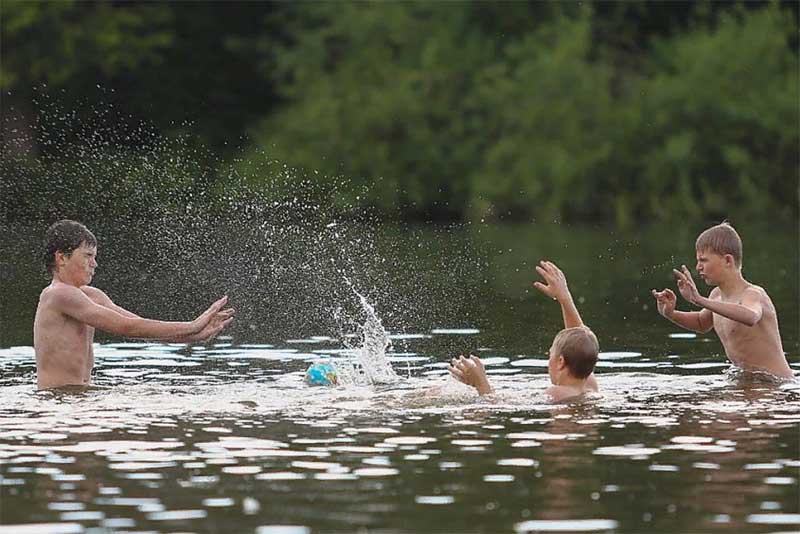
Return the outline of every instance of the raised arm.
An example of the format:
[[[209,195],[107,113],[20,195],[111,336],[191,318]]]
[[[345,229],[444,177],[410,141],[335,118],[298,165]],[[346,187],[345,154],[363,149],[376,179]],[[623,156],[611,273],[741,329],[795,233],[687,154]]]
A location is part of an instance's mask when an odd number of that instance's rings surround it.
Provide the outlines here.
[[[688,268],[684,265],[681,270],[674,269],[680,294],[689,302],[704,309],[699,313],[708,312],[709,316],[712,312],[747,326],[753,326],[758,323],[763,315],[763,309],[761,296],[756,288],[751,287],[745,290],[743,296],[741,304],[731,303],[705,297],[700,294]]]
[[[537,271],[546,283],[538,281],[534,282],[533,286],[547,296],[559,302],[561,309],[565,328],[570,328],[584,325],[580,315],[575,305],[564,274],[556,265],[548,261],[542,260],[536,268]]]
[[[578,311],[568,287],[565,275],[554,263],[548,261],[542,260],[536,268],[540,276],[544,279],[546,283],[537,281],[532,285],[545,295],[558,301],[560,305],[565,328],[579,327],[584,326],[582,319]],[[597,391],[598,385],[593,372],[587,379],[587,383]]]
[[[91,299],[80,289],[72,287],[63,287],[53,294],[53,304],[59,311],[99,330],[126,337],[165,339],[196,334],[204,329],[216,314],[226,303],[227,297],[218,300],[202,314],[193,321],[189,322],[169,322],[146,319],[136,316],[125,315],[111,308],[98,304]]]

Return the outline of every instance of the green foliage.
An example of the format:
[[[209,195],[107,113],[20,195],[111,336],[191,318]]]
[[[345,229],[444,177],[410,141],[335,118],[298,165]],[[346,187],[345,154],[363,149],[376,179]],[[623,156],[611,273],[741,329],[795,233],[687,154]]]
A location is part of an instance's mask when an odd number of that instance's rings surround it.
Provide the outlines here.
[[[477,99],[485,104],[487,120],[484,134],[488,140],[482,163],[472,175],[473,193],[479,211],[509,210],[516,214],[553,216],[558,214],[593,215],[597,213],[594,204],[597,166],[609,157],[612,146],[608,132],[614,121],[609,85],[609,68],[587,60],[590,51],[591,13],[587,8],[578,18],[560,17],[538,31],[507,47],[497,62],[484,69],[476,89]]]
[[[131,4],[90,3],[67,0],[44,2],[32,2],[21,0],[4,0],[2,11],[2,44],[5,52],[0,70],[0,87],[6,89],[41,83],[46,83],[61,87],[81,87],[87,84],[95,85],[100,78],[147,67],[160,63],[164,50],[172,44],[173,36],[169,29],[172,13],[166,5],[155,3]]]
[[[609,22],[598,18],[592,7],[550,10],[542,22],[518,5],[502,38],[482,24],[493,4],[325,4],[302,10],[308,18],[292,44],[273,51],[278,67],[271,75],[285,105],[254,129],[254,149],[244,158],[243,173],[263,158],[273,158],[323,180],[343,174],[357,185],[373,184],[361,201],[389,214],[399,209],[404,215],[439,214],[613,219],[622,226],[647,218],[723,217],[741,210],[758,213],[771,206],[789,217],[796,214],[797,206],[784,200],[793,197],[798,151],[798,57],[788,44],[797,27],[793,13],[773,3],[756,10],[732,9],[712,13],[710,4],[702,5],[686,31],[659,33],[636,62],[626,62],[605,43],[592,41]]]
[[[649,208],[660,218],[714,214],[718,216],[736,210],[762,213],[771,206],[787,215],[794,209],[787,199],[796,198],[798,147],[799,72],[797,55],[787,46],[792,33],[798,32],[793,17],[773,6],[760,12],[723,12],[715,28],[698,28],[684,35],[657,42],[652,56],[651,75],[640,83],[642,97],[635,103],[640,119],[631,133],[640,139],[642,151],[636,166],[641,177],[637,187],[639,193],[649,193]]]
[[[650,219],[719,218],[773,213],[796,221],[800,104],[797,5],[793,3],[545,2],[318,2],[28,2],[5,0],[0,15],[3,55],[0,84],[13,95],[2,104],[15,103],[19,129],[35,130],[30,89],[41,82],[65,91],[67,103],[78,103],[94,85],[113,88],[128,122],[154,122],[162,138],[190,133],[188,144],[209,144],[228,160],[205,156],[196,162],[203,180],[159,178],[168,194],[147,196],[148,202],[181,203],[180,186],[211,202],[255,187],[268,197],[294,187],[291,180],[312,182],[314,191],[343,206],[364,205],[383,215],[416,218],[498,217],[612,220],[623,226]],[[136,196],[120,177],[115,190],[103,191],[103,203],[115,194]],[[21,188],[19,202],[36,209],[35,190]],[[232,157],[244,131],[251,134],[240,157]],[[131,177],[148,174],[126,165]]]

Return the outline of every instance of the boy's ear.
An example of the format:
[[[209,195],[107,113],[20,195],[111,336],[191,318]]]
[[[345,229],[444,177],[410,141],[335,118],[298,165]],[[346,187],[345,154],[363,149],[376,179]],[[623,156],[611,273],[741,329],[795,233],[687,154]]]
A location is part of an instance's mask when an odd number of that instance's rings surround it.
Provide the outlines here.
[[[566,363],[565,358],[561,355],[559,354],[556,359],[556,364],[558,369],[562,369],[566,367]]]
[[[723,258],[724,258],[726,265],[733,266],[735,266],[735,261],[732,255],[730,254],[724,254]]]

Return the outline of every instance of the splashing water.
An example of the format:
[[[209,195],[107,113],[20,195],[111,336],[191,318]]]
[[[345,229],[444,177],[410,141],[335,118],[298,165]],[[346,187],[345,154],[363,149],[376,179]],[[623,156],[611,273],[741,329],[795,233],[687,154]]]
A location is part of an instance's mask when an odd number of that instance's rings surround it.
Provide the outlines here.
[[[365,374],[371,383],[395,383],[399,378],[393,369],[386,355],[386,350],[390,347],[391,342],[385,329],[373,306],[368,302],[364,296],[354,290],[367,317],[362,329],[362,346],[357,352],[357,358]]]
[[[386,353],[391,344],[388,333],[385,329],[375,309],[364,296],[355,289],[350,281],[345,276],[345,281],[357,298],[365,317],[364,323],[359,326],[360,334],[360,346],[352,349],[355,357],[355,365],[342,362],[337,364],[340,383],[361,385],[374,384],[390,384],[398,381],[399,377],[393,369]]]

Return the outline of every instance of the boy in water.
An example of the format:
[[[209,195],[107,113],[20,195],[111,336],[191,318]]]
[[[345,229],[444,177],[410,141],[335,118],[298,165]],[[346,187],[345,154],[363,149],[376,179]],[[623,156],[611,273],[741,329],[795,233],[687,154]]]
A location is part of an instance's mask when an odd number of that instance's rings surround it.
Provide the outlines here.
[[[783,351],[775,307],[764,289],[745,280],[741,274],[742,258],[742,244],[739,235],[727,222],[706,229],[696,240],[696,269],[701,278],[710,286],[715,286],[708,297],[703,297],[699,292],[690,272],[684,264],[680,270],[674,269],[679,291],[684,299],[703,309],[693,312],[676,311],[676,295],[669,289],[651,291],[656,300],[659,313],[682,328],[702,333],[715,329],[730,361],[743,369],[765,371],[781,378],[794,378]]]
[[[45,262],[53,281],[41,292],[34,323],[34,342],[37,370],[37,384],[39,389],[89,384],[94,361],[93,350],[94,330],[98,329],[120,336],[186,342],[207,340],[217,335],[233,319],[233,309],[223,309],[227,301],[227,296],[218,300],[192,322],[168,322],[145,319],[114,304],[104,292],[89,285],[96,267],[97,239],[85,226],[75,221],[63,220],[53,224],[47,231]]]
[[[565,327],[555,337],[549,352],[548,372],[552,385],[544,391],[555,402],[561,402],[579,397],[588,392],[598,392],[598,387],[593,372],[598,358],[599,346],[595,335],[582,321],[568,288],[564,274],[555,264],[542,260],[536,269],[546,283],[537,281],[533,285],[540,291],[560,303]],[[452,376],[463,383],[475,387],[480,395],[493,394],[481,360],[472,354],[468,359],[463,355],[457,359],[453,359],[448,369]]]

